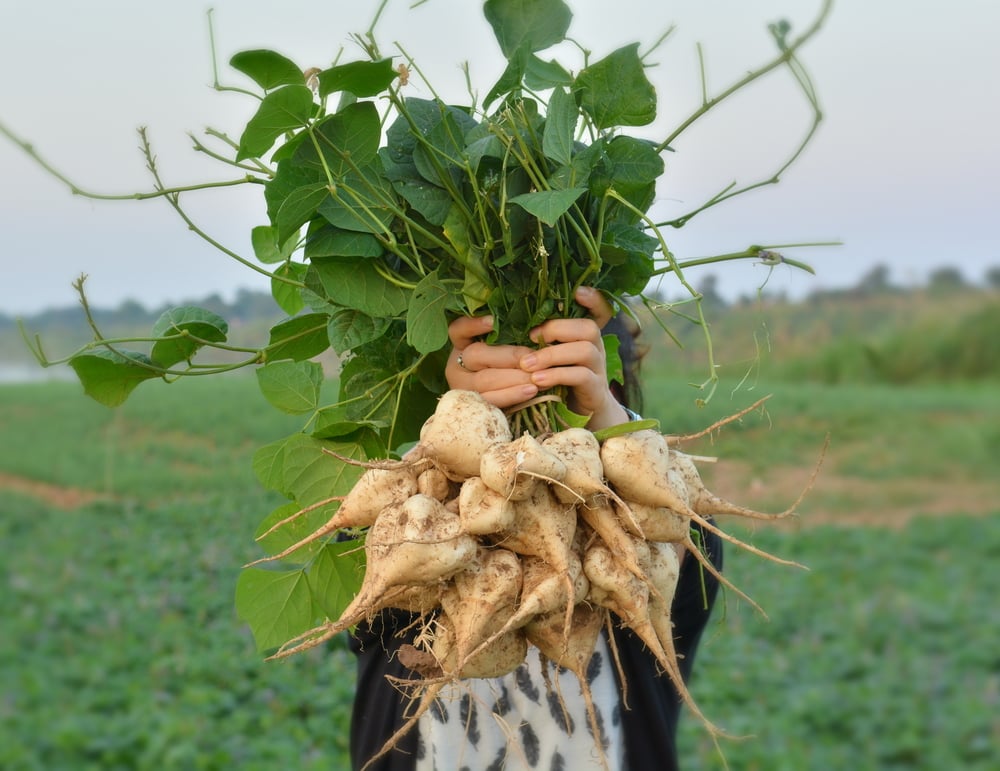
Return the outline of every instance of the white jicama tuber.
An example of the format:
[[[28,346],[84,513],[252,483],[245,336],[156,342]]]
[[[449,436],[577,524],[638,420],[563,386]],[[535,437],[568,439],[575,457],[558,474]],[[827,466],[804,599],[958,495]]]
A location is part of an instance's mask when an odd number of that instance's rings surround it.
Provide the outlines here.
[[[509,500],[518,501],[528,497],[539,482],[558,482],[566,475],[566,465],[555,455],[546,449],[531,434],[525,434],[510,442],[494,444],[483,453],[480,462],[479,475],[485,484]]]
[[[458,498],[458,511],[463,531],[475,535],[487,535],[501,532],[511,527],[514,523],[515,513],[513,503],[500,493],[488,487],[479,476],[469,478],[462,483]]]
[[[374,466],[366,470],[344,498],[333,516],[323,525],[309,535],[277,554],[255,561],[251,565],[284,558],[311,543],[339,529],[368,527],[373,524],[383,509],[403,502],[418,492],[418,478],[412,464],[404,462],[394,462],[386,466]],[[341,499],[335,498],[305,508],[278,522],[256,539],[262,539],[282,526],[311,510]]]
[[[670,449],[664,436],[651,428],[622,435],[607,438],[601,447],[601,458],[605,477],[619,495],[626,500],[657,506],[664,506],[685,513],[689,508],[680,494],[669,485]]]
[[[669,448],[666,438],[657,431],[647,429],[607,439],[602,446],[601,456],[607,480],[624,499],[642,504],[669,509],[696,523],[706,530],[715,533],[725,540],[753,553],[780,564],[803,567],[798,563],[779,558],[740,540],[721,530],[697,512],[686,502],[689,497],[686,487],[677,490],[672,486],[680,477],[670,474],[673,450]],[[721,574],[695,543],[688,532],[680,541],[710,574],[765,615],[763,609],[751,598]]]
[[[623,526],[627,528],[629,520],[636,523],[638,531],[631,534],[640,536],[649,541],[677,543],[685,541],[690,535],[691,519],[685,514],[679,513],[667,507],[658,507],[629,501],[627,505],[631,518],[622,517]]]
[[[456,677],[477,677],[496,676],[501,673],[486,675],[468,673],[500,670],[507,666],[513,640],[504,648],[504,654],[496,661],[489,660],[494,651],[494,645],[482,651],[480,644],[504,626],[506,621],[512,614],[522,586],[522,565],[516,554],[505,549],[480,547],[476,561],[466,569],[457,574],[442,594],[441,606],[450,623],[450,637],[445,645],[435,640],[434,651],[445,674]],[[478,651],[478,656],[469,658],[473,650]]]
[[[446,475],[438,468],[432,466],[422,471],[417,477],[417,491],[423,494],[434,498],[444,503],[451,499],[452,484]]]
[[[774,513],[759,512],[730,502],[711,492],[705,487],[693,458],[685,453],[671,449],[671,472],[677,474],[683,481],[689,495],[691,508],[703,517],[719,515],[732,515],[753,519],[770,520],[786,518],[795,514],[802,495],[785,511]]]
[[[513,525],[495,538],[499,544],[519,554],[540,557],[557,570],[567,572],[569,566],[568,559],[577,526],[575,506],[559,503],[548,485],[540,484],[534,488],[530,497],[524,500],[513,502],[515,514]]]
[[[473,562],[477,553],[477,541],[461,531],[458,517],[433,498],[418,494],[401,504],[387,508],[370,528],[365,541],[367,564],[361,589],[336,622],[328,622],[297,639],[302,641],[290,648],[283,648],[271,658],[280,658],[317,645],[372,614],[381,605],[385,592],[393,587],[426,584],[449,578]]]
[[[608,489],[604,482],[599,442],[591,431],[581,428],[570,428],[552,434],[541,441],[543,446],[562,460],[566,469],[561,485],[554,486],[554,492],[559,500],[564,503],[584,502],[592,496],[607,493]]]
[[[442,396],[434,413],[423,425],[420,434],[420,445],[424,454],[431,456],[440,469],[453,479],[460,481],[479,474],[480,458],[489,447],[497,443],[511,442],[512,436],[508,421],[501,410],[488,402],[477,392],[461,390],[450,390]]]

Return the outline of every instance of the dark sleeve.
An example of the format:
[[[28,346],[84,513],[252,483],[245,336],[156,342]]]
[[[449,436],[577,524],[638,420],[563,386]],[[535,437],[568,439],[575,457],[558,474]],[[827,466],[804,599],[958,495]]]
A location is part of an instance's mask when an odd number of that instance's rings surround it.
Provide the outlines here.
[[[624,677],[626,701],[621,716],[626,748],[627,766],[631,771],[676,771],[678,764],[676,745],[676,732],[682,706],[679,694],[667,675],[659,673],[658,664],[642,643],[630,630],[616,627],[614,635],[621,663],[621,670],[615,677]],[[703,569],[699,561],[689,554],[683,560],[672,608],[676,649],[684,681],[689,681],[698,645],[710,615],[718,590],[718,581]],[[710,561],[720,572],[722,567],[722,539],[714,533],[703,533],[703,538]]]
[[[352,771],[359,771],[369,759],[379,752],[387,740],[404,722],[402,717],[409,703],[407,696],[386,679],[386,675],[410,679],[417,676],[398,662],[397,651],[402,644],[413,641],[406,635],[400,635],[401,630],[407,629],[414,618],[411,614],[398,611],[383,611],[369,624],[361,624],[354,635],[349,638],[349,646],[356,656],[357,666],[357,681],[350,732],[350,748]],[[417,732],[415,728],[403,737],[394,750],[369,767],[369,771],[414,771],[417,748]]]

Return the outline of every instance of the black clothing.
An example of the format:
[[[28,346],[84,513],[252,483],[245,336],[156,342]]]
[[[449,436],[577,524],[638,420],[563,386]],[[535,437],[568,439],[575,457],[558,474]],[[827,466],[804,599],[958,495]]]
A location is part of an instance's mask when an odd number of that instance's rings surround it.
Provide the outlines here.
[[[362,625],[350,640],[350,646],[357,656],[357,690],[353,711],[350,740],[353,771],[358,771],[404,721],[401,716],[409,701],[384,676],[412,678],[417,676],[401,665],[395,654],[401,645],[412,640],[396,635],[414,619],[412,615],[397,611],[387,611],[379,614],[370,626]],[[621,673],[627,684],[627,701],[621,715],[629,771],[673,771],[677,770],[676,732],[681,706],[680,697],[667,676],[659,674],[656,660],[630,630],[616,627],[613,634],[621,664]],[[684,680],[689,679],[699,641],[706,625],[718,590],[718,581],[703,569],[696,558],[688,554],[683,562],[672,607],[676,650]],[[413,771],[416,759],[417,731],[414,727],[398,744],[395,749],[371,767],[371,771]],[[722,539],[714,534],[702,531],[702,539],[712,564],[722,570]]]

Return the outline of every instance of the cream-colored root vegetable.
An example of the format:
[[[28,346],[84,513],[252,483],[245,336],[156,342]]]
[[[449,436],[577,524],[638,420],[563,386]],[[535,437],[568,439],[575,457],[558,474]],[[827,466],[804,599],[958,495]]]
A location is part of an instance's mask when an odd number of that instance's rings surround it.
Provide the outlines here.
[[[458,498],[458,511],[463,531],[475,535],[491,535],[505,531],[514,525],[516,513],[513,503],[502,494],[487,486],[479,476],[469,478],[462,483]]]
[[[249,563],[247,567],[265,562],[283,559],[304,547],[340,529],[368,527],[373,524],[382,510],[390,506],[401,503],[418,492],[418,476],[412,464],[401,462],[396,462],[390,465],[370,467],[365,471],[346,496],[332,498],[302,509],[277,523],[257,538],[258,541],[306,513],[339,500],[341,504],[332,517],[322,526],[309,535],[277,554]]]
[[[480,462],[479,475],[485,484],[511,501],[520,501],[530,496],[538,481],[549,482],[560,482],[566,473],[566,466],[557,456],[547,450],[531,434],[524,434],[508,443],[497,443],[488,448],[482,455]]]
[[[508,421],[501,410],[488,402],[479,394],[473,391],[451,390],[442,396],[433,415],[422,426],[419,444],[423,453],[433,458],[437,466],[452,479],[459,481],[479,474],[480,459],[485,451],[494,444],[511,442],[512,436]]]
[[[367,564],[361,589],[336,622],[330,621],[303,636],[303,640],[292,647],[283,647],[272,658],[281,658],[318,645],[369,616],[380,605],[387,590],[395,587],[428,584],[449,578],[471,564],[476,557],[478,544],[472,537],[461,532],[459,519],[435,499],[418,494],[401,504],[384,510],[369,530],[365,542]]]
[[[669,447],[666,437],[654,430],[648,429],[606,439],[602,446],[601,456],[607,480],[624,499],[649,506],[668,508],[729,542],[766,559],[784,565],[803,567],[801,564],[774,556],[725,532],[692,509],[686,501],[688,494],[686,489],[676,489],[672,486],[670,474],[673,450]],[[708,572],[766,616],[761,606],[720,573],[694,542],[689,531],[681,542]],[[674,474],[675,485],[678,476]]]

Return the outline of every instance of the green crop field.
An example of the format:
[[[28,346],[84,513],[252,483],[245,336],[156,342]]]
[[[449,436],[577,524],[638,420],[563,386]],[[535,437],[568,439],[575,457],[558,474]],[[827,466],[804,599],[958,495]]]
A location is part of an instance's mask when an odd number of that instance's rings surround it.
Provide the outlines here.
[[[767,405],[685,448],[719,460],[704,466],[709,486],[744,504],[780,511],[798,496],[822,456],[822,467],[794,522],[749,528],[726,519],[725,528],[771,553],[807,564],[807,572],[728,549],[727,575],[762,605],[769,620],[728,593],[708,629],[693,683],[693,694],[710,718],[745,740],[719,744],[730,769],[995,769],[1000,759],[1000,572],[995,567],[1000,557],[1000,398],[995,384],[891,386],[724,383],[707,409],[694,408],[692,395],[655,359],[647,369],[647,413],[661,419],[666,432],[691,434],[771,393]],[[108,411],[83,397],[77,384],[57,383],[0,386],[0,475],[3,566],[0,570],[0,769],[344,769],[353,666],[341,643],[279,663],[265,663],[234,610],[233,593],[241,565],[259,555],[251,537],[260,519],[280,501],[260,489],[249,467],[253,449],[297,429],[302,420],[278,415],[257,393],[254,378],[236,377],[142,387],[120,410]],[[686,768],[724,769],[724,760],[697,722],[687,717],[680,728]]]

